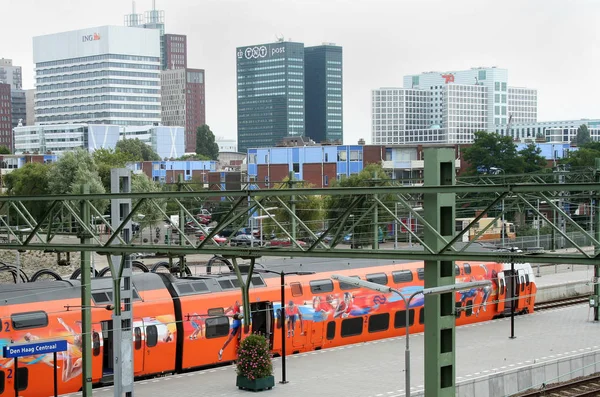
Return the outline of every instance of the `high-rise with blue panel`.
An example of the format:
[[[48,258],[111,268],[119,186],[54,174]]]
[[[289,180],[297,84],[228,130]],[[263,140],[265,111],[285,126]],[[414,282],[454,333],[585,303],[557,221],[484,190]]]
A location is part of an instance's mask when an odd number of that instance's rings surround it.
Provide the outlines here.
[[[263,44],[236,48],[237,66],[238,143],[238,150],[244,152],[250,147],[274,146],[287,136],[303,136],[305,132],[304,89],[304,44],[280,41],[275,43]]]
[[[317,142],[332,141],[343,142],[343,100],[342,47],[331,44],[324,44],[320,46],[308,47],[304,48],[305,64],[305,102],[306,124],[306,136]]]

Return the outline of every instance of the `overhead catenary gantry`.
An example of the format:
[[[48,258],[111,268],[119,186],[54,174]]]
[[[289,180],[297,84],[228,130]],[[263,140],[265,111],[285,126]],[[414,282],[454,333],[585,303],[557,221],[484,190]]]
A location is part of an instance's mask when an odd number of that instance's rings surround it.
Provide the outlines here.
[[[578,183],[426,186],[398,186],[310,189],[305,188],[228,191],[193,191],[45,196],[0,196],[0,210],[8,216],[0,216],[0,249],[13,250],[33,250],[59,252],[95,252],[114,255],[150,250],[174,257],[193,254],[216,254],[234,257],[289,256],[301,257],[405,259],[410,260],[475,260],[482,261],[500,259],[507,261],[538,263],[563,263],[593,265],[598,259],[599,240],[597,234],[583,228],[557,204],[560,193],[584,195],[596,200],[600,190],[600,184],[593,182]],[[553,252],[539,251],[534,254],[523,252],[476,252],[459,243],[463,234],[472,228],[482,216],[492,213],[499,220],[498,202],[506,200],[505,212],[526,208],[535,213],[555,230],[556,234],[568,241],[574,252]],[[166,199],[176,204],[181,215],[190,219],[207,237],[202,241],[186,234],[183,221],[171,228],[181,236],[179,245],[126,243],[120,234],[127,223],[136,218],[143,203],[150,203],[163,213],[166,220],[170,217],[159,204]],[[477,219],[462,231],[453,236],[443,237],[415,206],[414,198],[432,193],[449,193],[489,198]],[[299,244],[292,238],[292,246],[284,248],[253,247],[249,248],[221,246],[213,238],[225,229],[245,227],[249,220],[260,211],[274,205],[294,220],[295,230],[291,228],[292,222],[283,223],[272,217],[277,233],[290,238],[301,232],[311,239],[309,244]],[[405,227],[407,232],[419,243],[418,248],[399,251],[365,246],[360,250],[339,247],[342,237],[358,226],[371,228],[373,237],[377,236],[377,228],[384,222],[384,217]],[[347,206],[339,210],[337,217],[328,219],[326,232],[319,235],[297,215],[285,199],[295,195],[297,203],[307,196],[318,196],[322,199],[337,196],[345,198]],[[228,213],[223,215],[210,232],[195,219],[193,211],[184,204],[185,199],[195,199],[201,206],[227,199],[231,202]],[[543,201],[562,216],[566,223],[582,233],[590,242],[591,252],[571,239],[552,219],[548,219],[534,204],[536,198]],[[133,203],[130,214],[120,221],[112,223],[103,216],[104,209],[98,209],[97,203],[111,199],[131,199]],[[427,243],[406,225],[406,220],[397,216],[399,210],[411,214],[423,229],[435,234],[439,247]],[[68,238],[69,231],[89,234],[89,244],[83,244],[75,238]],[[30,205],[45,205],[46,211],[35,219],[27,209]],[[82,217],[78,205],[83,201],[89,204],[92,216],[89,220]],[[111,235],[107,237],[98,233],[98,222]],[[477,243],[477,237],[466,245]],[[326,236],[334,237],[326,243]],[[379,214],[379,221],[372,219]]]

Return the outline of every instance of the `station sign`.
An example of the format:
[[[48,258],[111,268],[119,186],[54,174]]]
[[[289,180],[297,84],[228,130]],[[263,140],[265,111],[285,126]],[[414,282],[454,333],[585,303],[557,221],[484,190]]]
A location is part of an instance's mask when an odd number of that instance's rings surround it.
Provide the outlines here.
[[[36,355],[52,353],[66,351],[68,347],[66,340],[56,340],[52,341],[39,343],[19,344],[7,345],[3,346],[3,358],[15,358]]]

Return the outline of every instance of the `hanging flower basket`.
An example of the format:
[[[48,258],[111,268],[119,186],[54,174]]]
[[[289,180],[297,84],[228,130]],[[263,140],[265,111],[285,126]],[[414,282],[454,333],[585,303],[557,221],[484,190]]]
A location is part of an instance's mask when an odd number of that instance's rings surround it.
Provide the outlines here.
[[[236,385],[243,390],[257,391],[268,390],[275,386],[271,355],[268,342],[264,336],[256,334],[252,334],[243,340],[238,350],[237,375],[237,380]]]

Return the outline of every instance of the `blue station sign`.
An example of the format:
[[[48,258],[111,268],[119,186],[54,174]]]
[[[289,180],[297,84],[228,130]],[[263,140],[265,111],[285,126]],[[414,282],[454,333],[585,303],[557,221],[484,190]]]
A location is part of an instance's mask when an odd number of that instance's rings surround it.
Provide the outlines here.
[[[58,352],[66,351],[68,347],[66,340],[55,340],[53,341],[37,343],[7,345],[3,346],[3,358],[14,358]]]

